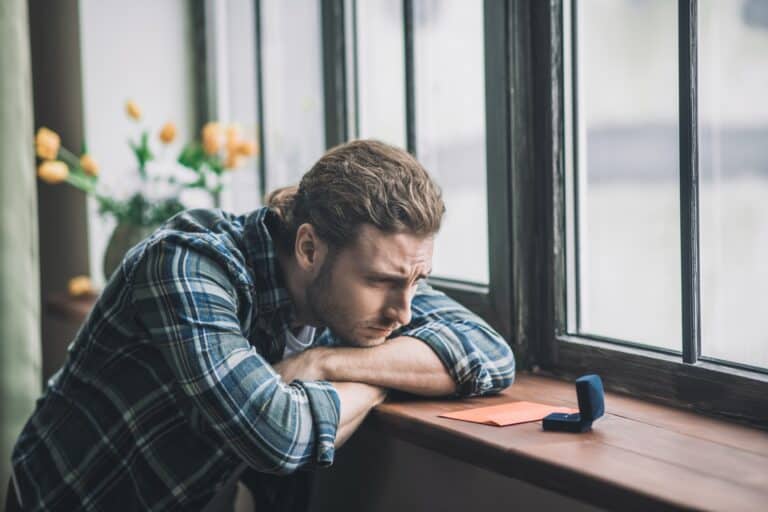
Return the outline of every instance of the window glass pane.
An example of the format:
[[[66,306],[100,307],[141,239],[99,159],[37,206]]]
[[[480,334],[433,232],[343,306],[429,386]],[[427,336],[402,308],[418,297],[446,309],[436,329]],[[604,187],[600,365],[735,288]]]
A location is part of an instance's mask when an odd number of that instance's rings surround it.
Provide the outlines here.
[[[741,1],[699,0],[699,112],[701,228],[702,353],[706,356],[768,368],[768,333],[763,325],[766,307],[765,292],[768,285],[768,141],[768,1]]]
[[[357,48],[359,132],[361,138],[375,138],[400,147],[406,147],[405,120],[405,76],[403,22],[402,3],[389,0],[364,0],[356,2],[357,18]]]
[[[208,58],[216,58],[216,82],[213,87],[217,94],[217,117],[221,122],[238,124],[243,138],[258,141],[258,124],[256,50],[254,1],[250,0],[229,0],[215,5],[223,17],[222,23],[216,20],[215,46],[216,53]],[[241,166],[225,175],[227,182],[221,197],[221,206],[226,210],[237,213],[244,213],[260,206],[261,202],[258,176],[259,157],[245,159]]]
[[[183,0],[160,2],[145,0],[133,2],[104,2],[96,0],[85,0],[79,3],[81,43],[84,129],[89,151],[100,164],[99,187],[109,196],[124,199],[141,190],[147,197],[156,198],[174,192],[166,187],[142,186],[135,157],[126,139],[138,140],[143,129],[150,132],[150,144],[156,159],[148,164],[149,172],[156,176],[170,174],[188,177],[175,161],[184,143],[196,137],[194,93],[191,85],[194,77],[191,26],[188,3]],[[97,287],[103,286],[102,263],[108,240],[115,226],[113,218],[99,216],[97,202],[89,198],[89,247],[91,274]],[[168,120],[177,124],[178,132],[176,140],[166,148],[157,140],[157,132]],[[181,199],[190,207],[212,206],[211,198],[203,194],[184,194]],[[138,123],[126,117],[124,103],[128,98],[136,101],[142,110],[142,120]],[[137,26],[146,27],[147,33],[135,31]]]
[[[301,177],[325,151],[321,30],[320,8],[318,0],[261,0],[262,66],[265,150],[265,166],[267,177],[267,190],[298,182]]]
[[[446,218],[436,242],[433,264],[437,276],[481,283],[488,283],[487,201],[486,191],[484,59],[483,3],[460,0],[446,0],[440,1],[414,0],[415,87],[417,156],[442,187],[447,209]]]
[[[578,119],[577,172],[578,230],[579,332],[681,351],[681,329],[677,93],[677,3],[666,0],[643,1],[625,0],[591,0],[576,3],[577,17],[576,35],[578,52],[576,63]]]

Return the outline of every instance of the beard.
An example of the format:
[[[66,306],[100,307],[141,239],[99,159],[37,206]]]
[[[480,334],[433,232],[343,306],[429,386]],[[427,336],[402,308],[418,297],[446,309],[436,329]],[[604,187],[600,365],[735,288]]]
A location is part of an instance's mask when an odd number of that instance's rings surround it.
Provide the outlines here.
[[[362,347],[381,344],[385,339],[370,341],[354,336],[354,327],[358,319],[350,318],[344,303],[335,295],[332,283],[332,278],[336,257],[336,252],[329,252],[327,257],[322,266],[318,275],[306,289],[305,299],[307,307],[314,321],[318,327],[327,327],[344,345]]]
[[[335,253],[329,252],[327,257],[322,266],[318,275],[306,289],[305,300],[310,313],[318,327],[327,327],[346,344],[350,344],[351,340],[348,339],[349,334],[345,333],[339,306],[332,293],[331,283],[332,281],[332,273],[335,261]]]

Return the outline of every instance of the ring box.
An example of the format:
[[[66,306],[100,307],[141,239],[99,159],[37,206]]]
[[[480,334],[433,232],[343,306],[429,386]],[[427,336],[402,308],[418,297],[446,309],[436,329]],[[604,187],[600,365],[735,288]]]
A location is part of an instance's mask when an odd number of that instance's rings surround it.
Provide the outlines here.
[[[604,400],[604,391],[602,381],[598,375],[591,374],[580,377],[576,380],[576,389],[579,408],[579,413],[551,413],[543,419],[543,429],[547,431],[557,431],[578,433],[590,430],[594,421],[603,416],[605,411]]]

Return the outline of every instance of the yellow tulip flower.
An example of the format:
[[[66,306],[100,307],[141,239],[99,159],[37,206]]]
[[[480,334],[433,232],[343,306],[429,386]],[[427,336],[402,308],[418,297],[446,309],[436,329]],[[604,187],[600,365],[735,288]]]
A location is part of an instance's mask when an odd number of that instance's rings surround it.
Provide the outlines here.
[[[163,144],[169,144],[175,140],[177,132],[177,128],[175,124],[171,122],[167,122],[161,129],[159,133],[159,138]]]
[[[226,132],[226,141],[227,149],[231,152],[235,151],[241,139],[240,136],[240,126],[236,124],[232,124],[227,127]]]
[[[224,162],[224,167],[229,170],[233,170],[239,167],[242,163],[242,157],[235,152],[228,152],[228,153]]]
[[[65,181],[69,174],[69,170],[66,164],[60,161],[49,160],[42,163],[38,168],[38,172],[37,174],[40,179],[50,184],[57,184]]]
[[[40,158],[48,160],[53,160],[57,157],[60,146],[60,138],[57,133],[45,127],[41,127],[38,131],[35,138],[36,152]]]
[[[89,295],[95,295],[95,291],[90,278],[84,275],[80,275],[72,278],[68,281],[68,291],[71,297],[79,297]]]
[[[204,151],[210,155],[217,153],[221,148],[221,139],[222,133],[220,124],[215,122],[210,122],[205,124],[202,130],[202,142]]]
[[[240,155],[247,157],[255,156],[258,152],[258,147],[255,141],[242,141],[237,145],[236,152]]]
[[[142,115],[141,110],[137,103],[131,100],[128,100],[125,105],[126,112],[129,117],[137,121],[141,119]]]
[[[85,173],[91,176],[98,176],[99,172],[99,167],[97,163],[91,156],[87,154],[83,154],[80,158],[80,165]]]

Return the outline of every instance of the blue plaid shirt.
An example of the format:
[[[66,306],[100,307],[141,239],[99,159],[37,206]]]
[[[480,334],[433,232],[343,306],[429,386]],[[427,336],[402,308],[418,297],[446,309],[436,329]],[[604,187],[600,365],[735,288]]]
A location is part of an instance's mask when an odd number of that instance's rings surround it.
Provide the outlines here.
[[[217,210],[190,210],[179,214],[130,251],[109,281],[72,343],[64,366],[51,379],[15,446],[12,461],[23,504],[29,510],[194,510],[203,507],[241,463],[262,472],[285,474],[302,467],[331,465],[339,413],[339,398],[332,384],[322,381],[284,383],[270,365],[282,359],[285,333],[295,314],[278,265],[269,227],[276,220],[273,212],[263,208],[239,217]],[[413,322],[392,334],[420,338],[434,350],[458,384],[458,394],[466,396],[496,392],[512,383],[515,361],[506,342],[483,321],[441,293],[421,284],[412,302]],[[327,329],[315,339],[314,345],[336,345],[333,335]]]

